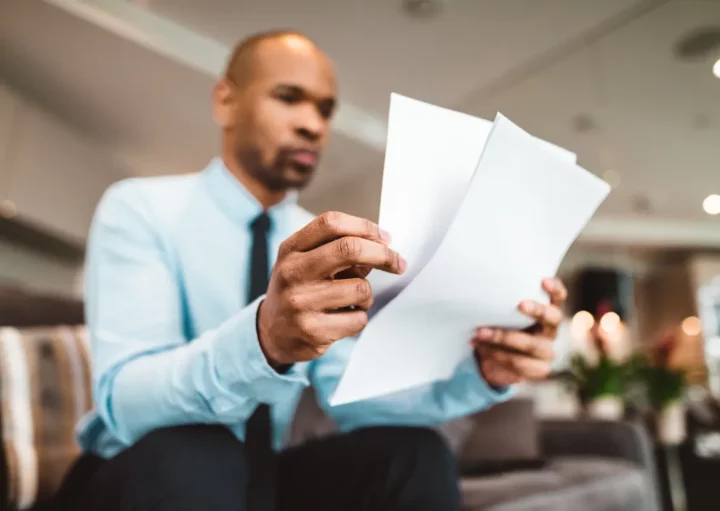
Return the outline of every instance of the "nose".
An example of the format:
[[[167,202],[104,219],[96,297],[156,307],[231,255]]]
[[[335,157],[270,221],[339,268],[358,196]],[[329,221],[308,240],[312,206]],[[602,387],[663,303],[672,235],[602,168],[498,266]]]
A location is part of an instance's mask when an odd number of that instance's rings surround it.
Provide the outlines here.
[[[327,120],[321,116],[317,109],[310,107],[303,110],[302,114],[298,118],[295,130],[300,137],[307,141],[316,142],[322,139],[325,135],[327,128]]]

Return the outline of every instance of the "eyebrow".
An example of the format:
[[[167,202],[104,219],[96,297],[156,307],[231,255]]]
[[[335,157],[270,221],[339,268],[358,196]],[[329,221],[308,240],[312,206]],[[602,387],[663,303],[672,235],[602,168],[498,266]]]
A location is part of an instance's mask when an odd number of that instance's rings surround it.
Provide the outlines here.
[[[319,97],[309,94],[305,88],[297,84],[289,83],[279,83],[273,87],[272,91],[282,91],[289,92],[311,98],[314,102],[327,108],[334,109],[338,99],[334,96]]]

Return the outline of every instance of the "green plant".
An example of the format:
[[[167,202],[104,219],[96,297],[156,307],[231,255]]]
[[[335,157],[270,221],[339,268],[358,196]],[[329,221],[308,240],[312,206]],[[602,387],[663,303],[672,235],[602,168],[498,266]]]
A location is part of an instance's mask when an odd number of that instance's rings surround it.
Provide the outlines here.
[[[584,403],[600,397],[615,396],[623,396],[627,374],[626,364],[618,363],[603,355],[599,357],[597,363],[590,363],[582,354],[575,354],[571,360],[569,371],[564,376],[564,381],[577,392]]]
[[[686,371],[672,366],[672,356],[681,344],[676,329],[669,329],[660,333],[655,340],[651,342],[645,354],[637,355],[634,369],[635,379],[641,383],[648,404],[656,410],[661,410],[682,398],[686,385]]]
[[[647,365],[641,372],[641,376],[645,382],[647,397],[649,402],[655,409],[660,410],[681,399],[686,385],[686,372],[680,369],[675,369],[663,366]]]

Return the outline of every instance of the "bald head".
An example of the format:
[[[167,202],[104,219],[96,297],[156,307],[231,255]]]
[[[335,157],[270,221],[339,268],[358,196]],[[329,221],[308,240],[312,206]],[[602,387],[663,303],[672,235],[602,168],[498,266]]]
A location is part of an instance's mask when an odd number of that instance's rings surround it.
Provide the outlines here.
[[[335,108],[337,91],[333,66],[326,54],[306,36],[292,31],[278,31],[257,34],[240,42],[234,50],[228,63],[224,77],[219,81],[214,94],[214,107],[215,117],[224,129],[224,149],[226,165],[234,164],[238,173],[245,173],[270,190],[283,191],[289,188],[300,188],[309,181],[327,138],[330,120]]]
[[[255,34],[241,41],[235,46],[225,69],[225,76],[239,86],[245,86],[252,80],[253,74],[257,72],[257,64],[263,61],[273,57],[273,53],[284,52],[303,52],[309,54],[314,54],[317,58],[329,61],[326,56],[311,39],[299,32],[286,30],[270,31]]]

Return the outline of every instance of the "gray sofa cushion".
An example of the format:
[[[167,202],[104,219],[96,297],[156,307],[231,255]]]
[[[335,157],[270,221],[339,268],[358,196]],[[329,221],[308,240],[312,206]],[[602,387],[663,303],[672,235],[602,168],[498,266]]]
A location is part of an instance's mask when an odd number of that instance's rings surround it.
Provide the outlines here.
[[[539,468],[542,461],[537,420],[534,414],[534,405],[532,399],[516,398],[499,404],[471,416],[473,426],[470,433],[460,447],[458,454],[460,469],[463,474],[472,474],[476,472],[496,471],[497,467]]]
[[[579,458],[566,457],[551,459],[542,470],[512,472],[495,476],[462,479],[463,511],[578,511],[637,511],[645,508],[646,479],[641,469],[631,463],[617,460],[598,458]]]

